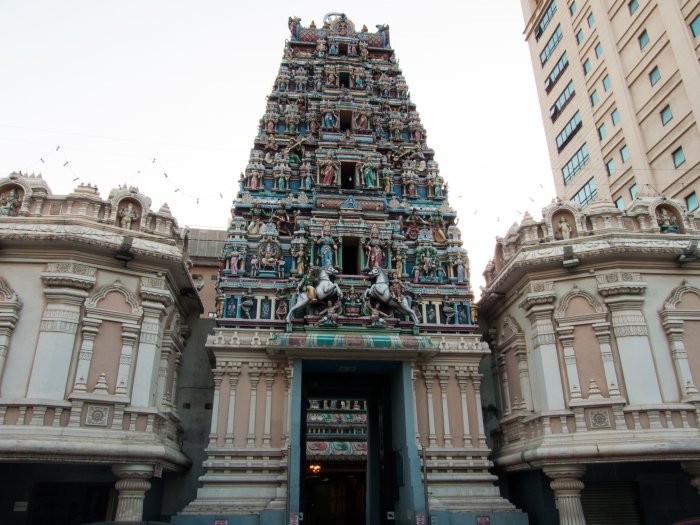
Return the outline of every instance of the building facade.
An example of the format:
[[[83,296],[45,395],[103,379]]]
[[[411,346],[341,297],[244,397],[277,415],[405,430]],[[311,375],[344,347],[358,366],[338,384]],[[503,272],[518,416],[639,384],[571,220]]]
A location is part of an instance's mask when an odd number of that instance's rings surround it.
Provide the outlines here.
[[[105,200],[94,186],[81,185],[68,195],[54,195],[42,177],[15,173],[0,180],[0,463],[0,522],[8,524],[84,523],[114,518],[127,521],[161,517],[160,496],[164,478],[190,468],[190,459],[181,451],[182,435],[177,397],[182,358],[190,320],[202,310],[187,265],[186,237],[165,205],[155,213],[150,208],[151,200],[133,187],[113,189]],[[152,487],[149,499],[144,507],[145,494]]]
[[[556,201],[543,210],[543,220],[535,221],[529,215],[498,241],[495,259],[485,272],[487,284],[478,309],[493,353],[489,361],[496,398],[484,402],[496,419],[490,427],[494,441],[494,463],[502,471],[511,501],[528,512],[531,524],[668,523],[700,514],[700,432],[698,425],[700,366],[700,268],[697,249],[699,220],[679,201],[640,193],[624,213],[611,203],[595,201],[584,210],[576,203]]]
[[[700,2],[683,0],[521,0],[525,21],[525,34],[530,50],[557,196],[586,206],[596,195],[611,200],[621,209],[626,209],[643,188],[683,201],[691,211],[697,209],[700,192],[700,98]]]
[[[207,456],[196,497],[172,521],[178,524],[208,524],[219,518],[229,524],[426,523],[431,517],[443,523],[525,523],[526,517],[500,496],[492,473],[481,414],[479,362],[489,350],[477,334],[468,259],[433,151],[426,145],[425,132],[390,44],[389,27],[380,25],[377,32],[357,28],[344,14],[326,15],[322,25],[304,27],[296,17],[288,20],[291,34],[244,173],[224,248],[216,299],[216,328],[205,344],[212,359],[214,393]]]

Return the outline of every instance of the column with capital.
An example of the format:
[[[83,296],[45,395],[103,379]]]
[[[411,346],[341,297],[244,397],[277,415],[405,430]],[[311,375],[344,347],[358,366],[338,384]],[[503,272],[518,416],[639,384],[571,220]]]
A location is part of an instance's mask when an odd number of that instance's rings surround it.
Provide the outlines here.
[[[146,492],[150,489],[151,485],[149,480],[153,475],[154,468],[153,465],[134,464],[117,464],[112,466],[112,472],[120,479],[116,482],[115,487],[118,492],[118,500],[115,518],[115,522],[130,522],[141,521],[143,517],[143,506]]]
[[[556,506],[559,512],[559,521],[560,525],[586,525],[586,523],[581,502],[581,492],[584,488],[584,484],[580,479],[584,474],[586,469],[585,465],[557,465],[544,468],[544,473],[553,480],[550,485],[555,494]]]

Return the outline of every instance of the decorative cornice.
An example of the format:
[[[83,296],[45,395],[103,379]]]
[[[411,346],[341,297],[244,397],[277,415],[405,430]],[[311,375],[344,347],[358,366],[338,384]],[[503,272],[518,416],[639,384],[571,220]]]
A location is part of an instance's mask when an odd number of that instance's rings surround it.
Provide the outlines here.
[[[598,290],[601,295],[605,297],[617,295],[643,295],[648,287],[647,283],[643,281],[640,273],[630,272],[610,272],[596,275],[596,279],[598,284]]]
[[[41,273],[41,278],[46,286],[75,288],[83,290],[88,290],[93,287],[96,282],[96,268],[91,266],[70,262],[52,262],[47,264],[46,270]]]

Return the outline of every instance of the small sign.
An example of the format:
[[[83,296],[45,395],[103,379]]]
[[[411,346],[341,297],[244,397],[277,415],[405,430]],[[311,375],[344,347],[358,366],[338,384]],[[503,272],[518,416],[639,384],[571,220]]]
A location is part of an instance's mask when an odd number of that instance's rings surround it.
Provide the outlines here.
[[[290,525],[299,525],[299,516],[297,515],[291,515],[290,518]]]
[[[387,511],[387,520],[390,521],[394,521],[395,519],[395,513],[392,511]]]
[[[422,514],[417,514],[416,517],[416,525],[425,525],[425,516]]]
[[[436,516],[430,516],[430,524],[433,525],[438,525],[438,517]]]
[[[476,525],[490,525],[490,517],[488,516],[478,516],[476,519]]]
[[[16,512],[27,512],[28,508],[28,501],[15,501],[13,507],[13,511]]]
[[[163,469],[162,465],[158,464],[156,464],[154,468],[154,471],[153,476],[156,478],[162,478],[163,473]],[[228,524],[224,524],[222,525],[226,525]],[[214,524],[217,525],[219,524]]]
[[[228,525],[228,520],[226,519],[217,519],[214,521],[214,525]]]

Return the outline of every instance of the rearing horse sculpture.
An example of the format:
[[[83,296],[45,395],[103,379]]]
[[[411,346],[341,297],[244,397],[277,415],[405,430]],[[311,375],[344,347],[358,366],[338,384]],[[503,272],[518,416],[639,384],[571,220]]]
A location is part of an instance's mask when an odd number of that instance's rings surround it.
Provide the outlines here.
[[[295,313],[305,307],[311,302],[318,301],[322,301],[337,294],[338,298],[342,299],[343,295],[341,290],[337,283],[330,280],[329,272],[335,272],[330,268],[317,268],[317,275],[318,283],[314,289],[315,299],[309,297],[309,293],[305,290],[299,292],[295,305],[289,311],[286,317],[286,322],[291,322]]]
[[[389,282],[385,271],[379,267],[373,267],[368,276],[376,278],[376,282],[366,290],[364,295],[364,299],[373,298],[385,305],[409,316],[412,322],[417,325],[419,321],[414,311],[410,306],[408,298],[404,296],[399,300],[392,296],[389,287]]]

